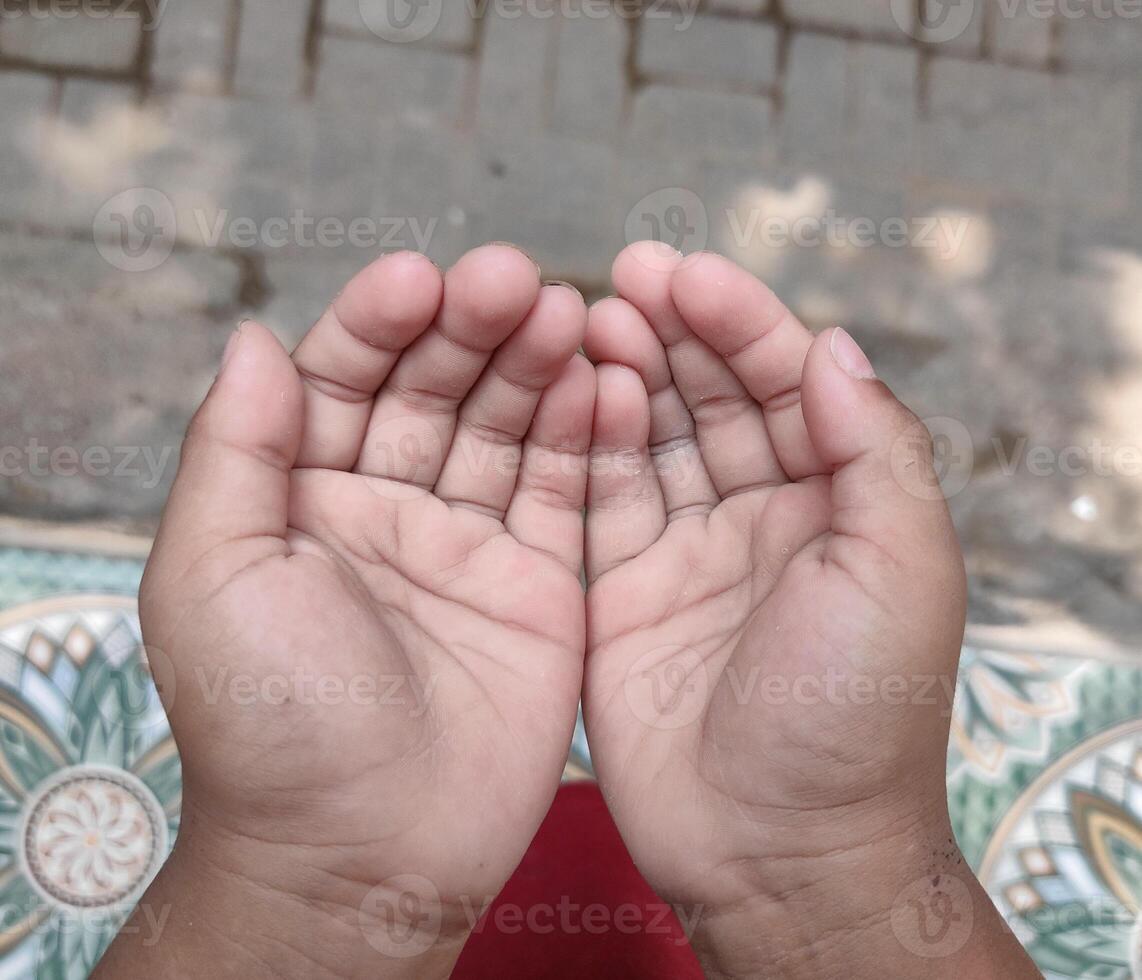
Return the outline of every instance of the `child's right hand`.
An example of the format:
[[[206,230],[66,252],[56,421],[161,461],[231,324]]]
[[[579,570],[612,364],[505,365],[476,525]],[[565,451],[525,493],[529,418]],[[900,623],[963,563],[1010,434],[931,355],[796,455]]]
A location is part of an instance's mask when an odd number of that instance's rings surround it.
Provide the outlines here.
[[[959,856],[949,824],[944,779],[950,703],[965,615],[964,567],[949,514],[934,477],[928,431],[874,376],[868,361],[845,332],[831,329],[815,339],[762,283],[720,256],[682,256],[643,242],[619,255],[613,273],[619,296],[592,308],[585,349],[599,365],[587,528],[588,656],[583,708],[598,780],[636,863],[661,896],[688,909],[698,925],[694,943],[709,975],[735,977],[1038,976]]]

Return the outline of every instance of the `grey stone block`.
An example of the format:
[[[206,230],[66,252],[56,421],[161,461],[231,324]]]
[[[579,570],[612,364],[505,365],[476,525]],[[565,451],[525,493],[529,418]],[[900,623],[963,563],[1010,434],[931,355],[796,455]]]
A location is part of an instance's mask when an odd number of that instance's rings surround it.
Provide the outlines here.
[[[474,171],[463,183],[468,195],[465,205],[472,237],[475,241],[502,240],[518,242],[542,265],[544,277],[588,283],[606,281],[621,229],[613,201],[614,154],[609,148],[556,137],[496,136],[481,140],[470,163]]]
[[[242,0],[237,49],[237,61],[234,83],[236,91],[243,94],[282,98],[292,98],[300,92],[305,76],[305,47],[311,8],[311,0]]]
[[[154,33],[154,47],[151,65],[152,76],[163,85],[209,92],[219,92],[224,86],[229,35],[236,10],[235,0],[199,0],[194,3],[168,3]]]
[[[547,56],[556,22],[553,18],[534,16],[525,3],[519,13],[513,5],[508,12],[501,4],[492,4],[484,17],[482,49],[480,53],[477,93],[479,126],[538,132],[545,126],[549,92]]]
[[[8,282],[0,294],[0,344],[5,352],[1,385],[6,397],[0,411],[0,445],[32,449],[33,443],[49,451],[67,450],[72,461],[95,449],[88,468],[67,464],[3,477],[0,490],[10,511],[45,518],[143,517],[159,513],[174,476],[182,435],[194,408],[216,373],[222,349],[239,315],[240,272],[231,260],[175,251],[160,267],[144,273],[126,273],[108,264],[90,242],[5,235],[0,235],[0,260]],[[108,454],[120,472],[108,471]]]
[[[691,18],[644,17],[641,23],[637,52],[637,69],[647,78],[713,82],[733,88],[755,90],[772,85],[777,77],[777,32],[773,26],[766,23],[699,15]]]
[[[490,194],[499,179],[485,161],[483,167],[477,164],[476,150],[472,142],[454,132],[407,126],[394,126],[383,129],[374,168],[378,177],[373,212],[383,225],[387,238],[383,245],[384,250],[407,248],[423,252],[443,267],[454,263],[466,249],[480,243],[478,225],[485,194]]]
[[[845,160],[854,171],[880,183],[888,182],[896,184],[910,171],[917,114],[917,87],[919,56],[916,49],[854,41],[849,48],[849,92]]]
[[[51,105],[55,84],[46,76],[4,71],[0,76],[0,129],[6,136],[0,143],[0,220],[9,223],[33,222],[42,224],[47,217],[46,210],[52,204],[44,195],[44,174],[48,169],[46,160],[47,114]]]
[[[615,15],[603,18],[581,17],[567,20],[560,25],[557,40],[553,126],[561,134],[589,139],[612,139],[617,133],[626,91],[626,57],[629,27],[625,21]]]
[[[992,40],[991,44],[993,52],[1000,59],[1040,66],[1046,64],[1051,54],[1053,21],[1051,14],[1054,3],[1043,4],[1043,0],[1024,0],[1013,7],[1010,0],[992,0],[991,7]]]
[[[1142,18],[1128,3],[1122,9],[1134,11],[1134,16],[1106,16],[1107,4],[1101,3],[1096,6],[1092,0],[1080,0],[1070,6],[1077,16],[1060,17],[1060,58],[1065,67],[1088,69],[1104,74],[1137,78],[1142,68]],[[1095,10],[1103,11],[1100,17]]]
[[[901,36],[903,29],[894,14],[891,0],[849,0],[840,4],[834,0],[784,0],[784,9],[787,16],[793,23],[817,26],[840,31],[854,31],[863,34]],[[909,20],[904,27],[910,28],[912,24]]]
[[[49,227],[90,234],[93,220],[102,205],[114,195],[142,184],[140,164],[148,153],[162,146],[169,136],[155,116],[139,105],[135,89],[131,85],[73,77],[64,83],[58,116],[46,127],[43,176],[44,222]]]
[[[640,148],[652,148],[695,159],[712,159],[743,154],[752,160],[762,160],[764,154],[771,152],[772,104],[769,99],[757,96],[686,89],[662,85],[650,85],[641,89],[635,96],[630,141]]]
[[[306,125],[312,127],[312,140],[307,142],[308,156],[301,165],[305,176],[304,207],[314,215],[338,217],[346,221],[371,216],[381,176],[378,165],[382,147],[382,133],[389,128],[366,107],[342,102],[321,102],[306,111]]]
[[[1010,195],[1031,200],[1051,184],[1052,163],[1060,135],[1051,128],[1051,78],[1045,74],[1028,70],[935,57],[930,65],[928,117],[918,126],[918,164],[921,174],[928,179],[973,186],[992,196]]]
[[[73,11],[66,17],[54,11],[50,2],[36,0],[27,8],[6,6],[0,17],[0,55],[45,65],[127,72],[134,67],[140,51],[142,21],[137,13],[114,9],[97,16]]]
[[[880,183],[898,180],[910,167],[915,123],[918,56],[913,48],[800,33],[793,38],[785,81],[785,103],[781,124],[783,165],[848,175],[861,174]]]
[[[1053,189],[1063,204],[1121,212],[1137,201],[1137,186],[1131,177],[1132,137],[1139,106],[1139,87],[1132,83],[1075,75],[1055,77],[1052,82],[1051,117],[1050,128],[1052,133],[1066,136],[1055,145],[1051,160],[1054,173]]]
[[[848,76],[848,43],[841,39],[808,32],[798,32],[792,37],[784,83],[784,105],[780,125],[783,162],[792,165],[812,168],[833,167],[842,151],[848,118],[846,107],[846,91]]]
[[[143,184],[165,193],[176,212],[179,238],[191,244],[242,250],[262,249],[262,229],[267,221],[289,220],[298,209],[304,209],[313,142],[312,118],[306,106],[283,102],[258,103],[240,99],[219,99],[194,95],[181,95],[155,101],[153,106],[169,138],[142,161],[139,168]]]
[[[463,109],[470,65],[469,58],[459,55],[370,39],[344,39],[326,36],[321,45],[321,61],[317,81],[317,98],[325,104],[332,105],[352,100],[379,119],[402,119],[423,124],[459,121]]]

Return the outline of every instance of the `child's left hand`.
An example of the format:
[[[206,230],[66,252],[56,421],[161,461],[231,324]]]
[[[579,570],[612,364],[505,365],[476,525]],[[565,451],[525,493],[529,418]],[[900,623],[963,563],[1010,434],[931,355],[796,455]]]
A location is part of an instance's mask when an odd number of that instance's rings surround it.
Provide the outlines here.
[[[179,474],[143,584],[141,604],[145,641],[171,660],[177,684],[166,704],[184,762],[184,824],[175,853],[144,900],[173,906],[165,951],[209,953],[213,976],[300,975],[279,965],[303,953],[314,976],[377,975],[376,959],[391,975],[447,975],[473,922],[518,864],[556,793],[576,715],[584,645],[581,514],[594,395],[594,369],[576,352],[587,325],[582,297],[561,285],[541,287],[536,265],[515,248],[493,245],[473,250],[443,277],[425,257],[406,253],[384,257],[357,275],[290,358],[266,328],[247,322],[235,336],[218,379],[188,431]],[[107,954],[101,976],[120,976],[146,952],[122,946]],[[231,939],[211,934],[221,906]],[[169,956],[153,974],[173,975]]]

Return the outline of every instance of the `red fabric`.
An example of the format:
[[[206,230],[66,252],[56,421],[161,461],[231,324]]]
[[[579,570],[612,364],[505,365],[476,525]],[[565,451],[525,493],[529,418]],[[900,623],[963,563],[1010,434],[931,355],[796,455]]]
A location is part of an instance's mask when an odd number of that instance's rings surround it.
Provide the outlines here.
[[[587,782],[563,785],[518,870],[476,926],[452,976],[461,980],[553,980],[589,978],[603,980],[701,980],[703,975],[677,918],[649,887],[634,866],[596,786]]]

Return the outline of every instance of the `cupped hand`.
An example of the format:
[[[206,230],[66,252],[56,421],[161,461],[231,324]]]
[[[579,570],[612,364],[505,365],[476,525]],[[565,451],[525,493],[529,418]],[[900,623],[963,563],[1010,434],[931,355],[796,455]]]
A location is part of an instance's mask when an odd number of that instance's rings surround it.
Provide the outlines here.
[[[286,894],[367,934],[351,955],[316,936],[295,938],[308,955],[352,976],[342,960],[361,951],[405,958],[413,973],[447,972],[411,958],[451,935],[456,952],[471,921],[515,869],[556,792],[576,715],[585,642],[581,569],[586,460],[595,392],[593,367],[578,353],[587,312],[577,291],[541,284],[535,263],[515,248],[492,244],[467,254],[443,277],[426,258],[408,252],[381,258],[354,278],[290,357],[267,329],[247,321],[233,338],[216,382],[189,429],[179,473],[143,584],[140,604],[145,640],[169,659],[177,682],[168,713],[184,761],[185,817],[179,848],[271,892]]]
[[[948,823],[944,777],[950,701],[965,616],[965,571],[947,508],[934,475],[928,431],[880,382],[852,337],[836,328],[815,337],[757,279],[715,254],[683,257],[650,242],[620,254],[613,271],[618,296],[592,307],[585,348],[598,370],[586,547],[588,647],[583,709],[598,779],[637,865],[664,898],[690,908],[700,923],[695,943],[711,975],[795,975],[878,976],[875,923],[887,923],[896,897],[962,869]],[[965,886],[975,899],[982,894],[968,873]]]

